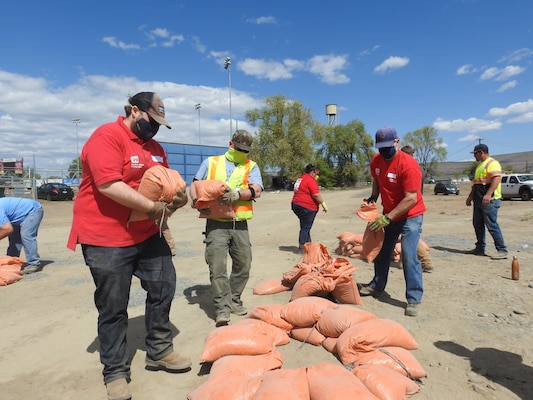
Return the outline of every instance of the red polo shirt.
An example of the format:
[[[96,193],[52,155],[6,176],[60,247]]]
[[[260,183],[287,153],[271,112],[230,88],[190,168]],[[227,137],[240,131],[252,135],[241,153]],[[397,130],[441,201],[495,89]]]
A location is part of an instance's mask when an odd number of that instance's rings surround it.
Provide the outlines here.
[[[121,205],[100,193],[98,187],[111,181],[120,180],[137,190],[144,173],[148,168],[160,164],[168,168],[167,156],[161,145],[154,140],[142,141],[123,123],[124,117],[119,117],[117,121],[100,126],[91,136],[82,149],[81,160],[83,175],[78,194],[75,199],[73,221],[67,247],[74,250],[77,243],[108,247],[124,247],[140,243],[158,232],[158,226],[152,221],[146,220],[127,223],[132,209]]]

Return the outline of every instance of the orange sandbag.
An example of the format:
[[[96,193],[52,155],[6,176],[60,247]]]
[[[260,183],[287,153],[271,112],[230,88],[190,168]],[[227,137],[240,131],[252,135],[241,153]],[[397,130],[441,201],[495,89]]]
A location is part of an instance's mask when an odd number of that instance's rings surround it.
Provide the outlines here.
[[[336,308],[330,308],[323,311],[316,325],[316,329],[326,337],[337,338],[347,329],[351,326],[376,317],[375,315],[367,311],[348,305],[340,305]]]
[[[257,306],[248,314],[247,318],[252,318],[260,320],[277,327],[280,328],[286,332],[290,332],[294,326],[286,321],[281,317],[281,310],[286,306],[281,304],[266,304],[268,305]]]
[[[328,251],[326,246],[322,244],[313,242],[308,242],[303,245],[304,255],[301,262],[308,264],[318,264],[320,265],[331,260],[331,256]]]
[[[275,349],[269,353],[261,355],[229,355],[220,358],[213,363],[210,369],[210,376],[214,376],[226,373],[230,375],[241,375],[249,378],[256,377],[260,377],[267,371],[281,368],[283,361],[283,356]]]
[[[12,271],[4,270],[0,270],[0,286],[6,286],[10,284],[14,283],[22,279],[24,277],[18,273]]]
[[[207,214],[199,213],[199,218],[227,218],[231,219],[235,218],[235,214],[231,205],[219,202],[219,198],[230,188],[223,182],[218,180],[199,180],[193,182],[196,193],[197,199],[195,205],[195,209],[209,209],[211,213]]]
[[[351,274],[346,276],[342,276],[337,279],[335,283],[335,287],[332,292],[332,294],[335,300],[342,304],[349,304],[364,305],[359,292],[357,285],[357,283]]]
[[[322,313],[325,309],[338,307],[338,305],[324,298],[313,296],[308,297],[302,297],[290,302],[282,308],[280,316],[295,327],[307,327],[311,326],[318,321]]]
[[[426,372],[412,353],[412,352],[401,347],[384,347],[359,353],[355,365],[366,365],[366,364],[386,367],[400,373],[413,379],[419,379],[427,376]]]
[[[269,295],[291,290],[292,285],[282,279],[276,278],[264,281],[254,286],[253,290],[253,294],[258,295]]]
[[[254,395],[254,400],[278,400],[282,399],[299,400],[310,400],[306,368],[304,366],[296,369],[283,369],[267,371],[263,376],[261,385]]]
[[[421,390],[419,385],[410,379],[399,373],[387,368],[373,365],[364,365],[357,367],[352,371],[354,375],[360,379],[370,391],[380,400],[404,400]]]
[[[236,328],[243,328],[246,330],[252,330],[259,333],[264,333],[268,335],[272,340],[273,346],[278,346],[287,344],[290,342],[290,338],[287,333],[287,332],[280,328],[257,319],[249,319],[245,318],[231,325]]]
[[[365,221],[370,222],[372,222],[381,215],[377,207],[376,203],[372,203],[368,204],[364,203],[361,205],[356,212],[357,216]]]
[[[296,265],[290,270],[283,273],[283,281],[293,285],[300,277],[307,274],[311,272],[314,266],[306,263],[301,262]]]
[[[368,223],[363,235],[363,246],[362,253],[367,261],[370,263],[374,261],[381,249],[384,239],[384,230],[372,231],[368,228]]]
[[[256,331],[254,326],[250,325],[246,326],[238,326],[234,325],[223,326],[215,329],[209,333],[205,340],[203,349],[200,355],[200,360],[204,362],[213,362],[223,356],[230,355],[258,355],[268,353],[274,349],[274,344],[271,335],[265,331]],[[259,320],[254,320],[260,322]]]
[[[185,191],[186,187],[186,183],[181,176],[178,171],[167,168],[161,165],[156,165],[146,170],[139,185],[138,192],[142,194],[146,197],[154,201],[163,201],[167,203],[170,203],[178,190]],[[141,212],[134,210],[132,210],[129,221],[136,221],[149,219],[147,215]]]
[[[0,266],[5,265],[12,265],[19,266],[21,269],[24,264],[26,264],[24,260],[18,257],[8,256],[0,256]]]
[[[336,346],[337,338],[326,337],[324,341],[322,343],[322,347],[329,352],[333,354],[336,354]]]
[[[378,400],[356,376],[342,366],[325,363],[321,363],[307,368],[307,375],[309,386],[310,400],[317,400],[348,399],[367,400]]]
[[[210,377],[207,381],[190,393],[187,394],[187,400],[252,400],[261,383],[261,377],[254,377],[250,378],[239,374],[229,375],[231,374],[218,374],[218,375]]]
[[[338,338],[336,349],[341,360],[344,365],[349,364],[357,360],[358,352],[367,351],[373,348],[388,346],[395,346],[402,347],[409,350],[414,350],[419,348],[418,344],[411,334],[399,323],[392,320],[381,318],[373,318],[353,325],[345,330]]]
[[[330,277],[325,276],[318,272],[312,272],[300,277],[296,282],[293,287],[291,295],[291,301],[299,298],[311,296],[315,296],[326,297],[335,287],[335,281]]]
[[[291,333],[291,337],[301,342],[308,343],[317,346],[321,346],[323,341],[325,340],[325,336],[320,333],[315,327],[297,327],[292,329]]]
[[[335,237],[343,242],[352,243],[357,243],[361,244],[362,243],[363,235],[350,232],[344,232]]]

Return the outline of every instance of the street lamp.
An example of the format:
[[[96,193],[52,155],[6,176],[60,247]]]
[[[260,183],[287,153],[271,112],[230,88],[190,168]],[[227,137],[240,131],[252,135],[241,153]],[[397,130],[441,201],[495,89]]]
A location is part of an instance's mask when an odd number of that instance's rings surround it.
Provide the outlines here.
[[[198,103],[193,107],[198,111],[198,127],[199,141],[200,146],[201,144],[201,139],[200,122],[200,113],[201,105],[202,104]]]
[[[77,172],[78,184],[79,186],[80,174],[80,158],[78,140],[78,126],[81,122],[81,119],[78,117],[72,119],[72,124],[73,122],[76,126],[76,152],[77,158],[76,162],[77,166]]]
[[[224,61],[224,68],[229,71],[228,72],[229,92],[229,108],[230,128],[230,137],[231,137],[233,133],[232,122],[232,113],[231,92],[231,70],[230,65],[231,67],[231,61],[230,57],[226,57]]]

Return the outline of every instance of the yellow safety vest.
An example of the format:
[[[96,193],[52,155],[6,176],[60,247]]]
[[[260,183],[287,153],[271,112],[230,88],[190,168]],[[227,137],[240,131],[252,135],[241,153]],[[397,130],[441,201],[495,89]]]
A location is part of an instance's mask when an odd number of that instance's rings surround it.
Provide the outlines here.
[[[475,173],[473,184],[476,185],[482,185],[484,190],[480,190],[481,198],[490,185],[493,177],[501,175],[501,164],[491,157],[489,157],[484,161],[477,166]],[[497,199],[501,198],[501,184],[499,184],[494,191],[493,195],[493,199]]]
[[[224,155],[214,156],[208,158],[208,164],[207,179],[211,180],[214,179],[225,182],[231,189],[243,189],[248,188],[249,173],[256,164],[255,162],[247,159],[244,164],[237,165],[226,183],[226,160]],[[240,200],[233,203],[233,210],[236,216],[236,220],[247,220],[252,218],[253,214],[253,200]]]

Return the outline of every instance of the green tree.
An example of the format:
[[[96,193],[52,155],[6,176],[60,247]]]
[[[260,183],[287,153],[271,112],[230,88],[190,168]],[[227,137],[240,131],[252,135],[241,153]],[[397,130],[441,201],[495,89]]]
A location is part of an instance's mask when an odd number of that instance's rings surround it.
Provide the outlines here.
[[[80,157],[73,159],[69,167],[68,168],[68,177],[71,178],[81,178],[81,163]],[[79,177],[78,175],[78,170],[80,175]]]
[[[253,148],[251,156],[261,167],[265,171],[277,171],[280,178],[286,177],[293,180],[300,176],[306,164],[312,161],[313,155],[313,138],[321,126],[313,120],[311,112],[303,107],[302,103],[288,99],[282,95],[277,95],[265,98],[263,108],[248,110],[245,116],[252,126],[258,127],[258,136]]]
[[[355,186],[362,177],[365,181],[369,179],[369,164],[371,159],[374,154],[372,137],[366,133],[364,124],[358,120],[353,120],[344,125],[339,125],[332,127],[328,127],[325,131],[322,144],[321,154],[328,166],[335,169],[336,186]]]
[[[438,132],[434,127],[424,126],[423,128],[406,134],[403,139],[402,144],[412,146],[414,150],[414,158],[418,161],[423,173],[423,179],[434,174],[435,174],[438,163],[446,160],[447,152],[443,144],[443,139],[438,137]]]

